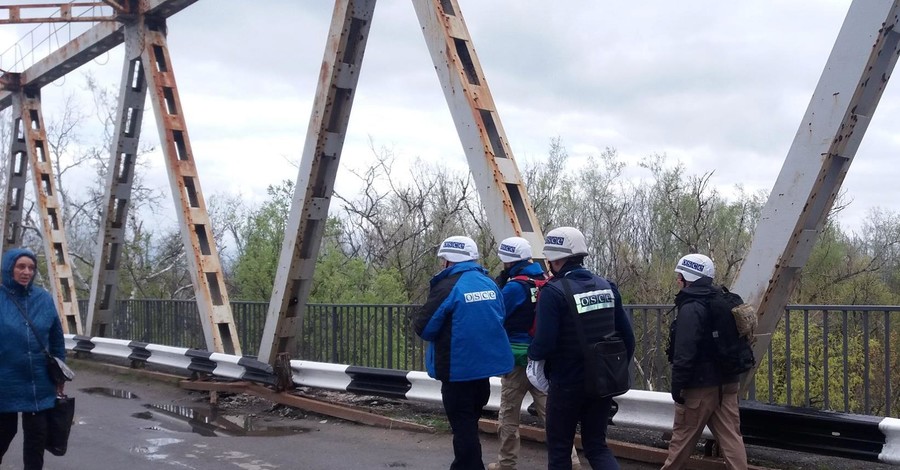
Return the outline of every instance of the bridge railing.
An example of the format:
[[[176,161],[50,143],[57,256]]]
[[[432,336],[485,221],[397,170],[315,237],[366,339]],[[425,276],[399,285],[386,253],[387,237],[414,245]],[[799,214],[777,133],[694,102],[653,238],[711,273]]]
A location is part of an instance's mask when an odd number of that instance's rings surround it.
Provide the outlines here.
[[[900,417],[900,396],[893,396],[900,388],[900,357],[891,345],[900,343],[900,307],[877,306],[793,305],[787,307],[765,357],[757,358],[760,363],[748,398],[759,402],[861,414]],[[403,370],[424,370],[424,345],[411,330],[410,321],[418,305],[335,305],[309,304],[305,315],[302,350],[293,352],[295,357],[311,361]],[[196,306],[192,301],[157,300],[122,300],[113,325],[113,337],[159,344],[203,349],[204,341]],[[665,352],[672,313],[672,305],[626,305],[632,320],[637,342],[633,374],[633,389],[667,392],[670,382],[670,370]],[[264,327],[267,302],[232,302],[233,313],[245,355],[255,356]],[[86,301],[80,310],[86,312]]]

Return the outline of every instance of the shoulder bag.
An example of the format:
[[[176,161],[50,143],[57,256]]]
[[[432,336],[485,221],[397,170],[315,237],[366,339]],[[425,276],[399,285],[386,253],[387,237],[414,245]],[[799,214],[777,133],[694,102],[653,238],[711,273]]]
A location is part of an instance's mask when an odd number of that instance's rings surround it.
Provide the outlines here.
[[[575,327],[580,345],[584,355],[585,383],[585,391],[588,396],[598,398],[609,398],[621,395],[627,392],[630,387],[629,362],[626,348],[623,340],[614,334],[607,336],[596,342],[588,344],[583,330],[583,326],[575,304],[574,295],[567,279],[562,277],[563,288],[569,304],[569,310],[575,322]]]

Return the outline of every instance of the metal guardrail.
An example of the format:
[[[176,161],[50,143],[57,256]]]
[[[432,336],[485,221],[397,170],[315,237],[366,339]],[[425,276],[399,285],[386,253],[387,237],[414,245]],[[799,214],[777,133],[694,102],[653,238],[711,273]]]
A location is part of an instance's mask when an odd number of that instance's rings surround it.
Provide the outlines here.
[[[746,441],[764,446],[804,451],[900,465],[900,419],[833,413],[791,407],[768,405],[744,401],[741,406],[742,431]],[[187,372],[196,372],[272,385],[275,381],[275,374],[271,367],[254,359],[190,349],[105,338],[66,335],[66,349],[102,356],[121,358],[179,368]],[[293,360],[290,364],[292,381],[295,385],[441,404],[440,383],[420,371],[371,368],[309,361]],[[670,432],[674,417],[674,405],[668,393],[632,390],[614,399],[616,407],[609,424],[623,427]],[[495,411],[499,409],[501,387],[499,378],[491,377],[491,396],[486,409]],[[529,404],[527,400],[522,406],[523,413]],[[704,435],[711,437],[707,429]]]
[[[770,447],[900,465],[900,419],[826,412],[799,408],[763,404],[745,400],[741,405],[742,434],[747,442]],[[367,368],[308,361],[290,361],[294,384],[326,389],[441,404],[440,383],[422,372]],[[614,414],[610,418],[610,424],[630,428],[671,432],[674,419],[674,403],[668,393],[632,390],[613,399],[616,405]],[[499,411],[500,391],[500,379],[491,377],[491,397],[485,409]],[[711,438],[711,433],[706,429],[704,435]],[[527,403],[523,403],[522,412],[527,409]]]
[[[69,334],[64,336],[67,350],[95,355],[129,360],[133,363],[145,363],[183,370],[192,373],[196,372],[228,378],[246,380],[269,385],[275,385],[275,376],[272,366],[252,358],[210,352],[203,350],[100,337],[89,337]]]
[[[788,307],[766,356],[761,358],[749,398],[767,403],[853,413],[900,417],[900,398],[893,395],[900,387],[900,360],[891,344],[900,344],[900,306],[840,306],[794,305]],[[304,318],[303,349],[291,354],[305,360],[369,367],[405,370],[424,370],[424,346],[408,325],[417,305],[329,305],[309,304]],[[121,301],[113,326],[113,336],[144,342],[192,348],[204,347],[197,309],[191,301],[149,300]],[[664,353],[672,305],[626,305],[632,319],[637,339],[633,384],[636,389],[668,391],[670,368]],[[260,342],[267,306],[266,302],[232,302],[233,313],[245,354],[253,355]]]

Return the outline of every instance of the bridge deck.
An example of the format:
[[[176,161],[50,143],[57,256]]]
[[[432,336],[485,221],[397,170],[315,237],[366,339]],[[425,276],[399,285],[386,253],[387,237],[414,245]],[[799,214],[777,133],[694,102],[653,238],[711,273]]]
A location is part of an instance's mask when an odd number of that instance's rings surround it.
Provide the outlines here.
[[[157,468],[162,464],[191,469],[251,468],[264,469],[366,469],[381,468],[442,469],[448,467],[452,454],[450,436],[442,431],[435,434],[393,430],[355,424],[294,409],[271,409],[271,405],[248,396],[221,396],[217,411],[210,411],[208,401],[201,394],[185,390],[136,371],[126,374],[104,372],[102,365],[77,361],[78,377],[66,387],[69,395],[76,397],[76,419],[68,454],[60,458],[47,454],[45,468],[127,468],[134,470]],[[884,465],[748,446],[751,463],[772,468],[825,469],[890,468]],[[665,446],[659,434],[610,428],[611,438],[649,446]],[[545,469],[543,444],[524,442],[519,469]],[[21,436],[20,432],[4,459],[0,470],[21,468]],[[493,461],[498,444],[494,435],[482,434],[485,463]],[[622,469],[651,469],[659,465],[621,460]],[[436,414],[435,421],[440,429],[441,416]]]

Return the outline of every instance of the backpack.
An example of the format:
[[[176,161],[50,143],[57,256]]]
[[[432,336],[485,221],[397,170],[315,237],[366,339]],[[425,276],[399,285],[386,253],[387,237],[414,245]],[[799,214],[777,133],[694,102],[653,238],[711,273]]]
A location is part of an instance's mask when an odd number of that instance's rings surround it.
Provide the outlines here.
[[[548,278],[536,279],[523,275],[518,275],[508,279],[511,281],[518,281],[526,286],[526,288],[530,289],[531,295],[530,301],[531,299],[532,304],[536,306],[540,292],[543,287],[549,280]],[[536,325],[537,318],[535,314],[535,317],[531,327],[528,332],[532,339],[535,335]]]
[[[714,358],[720,372],[724,377],[739,375],[752,369],[756,363],[752,348],[754,340],[753,333],[757,325],[756,309],[752,305],[745,303],[739,295],[731,292],[722,285],[720,289],[715,289],[714,293],[708,297],[707,302],[709,316],[710,332],[713,342]]]
[[[533,304],[536,304],[538,299],[539,293],[542,287],[547,283],[549,279],[535,279],[522,274],[509,278],[510,281],[518,281],[524,284],[527,289],[530,289],[531,295],[530,299]]]

